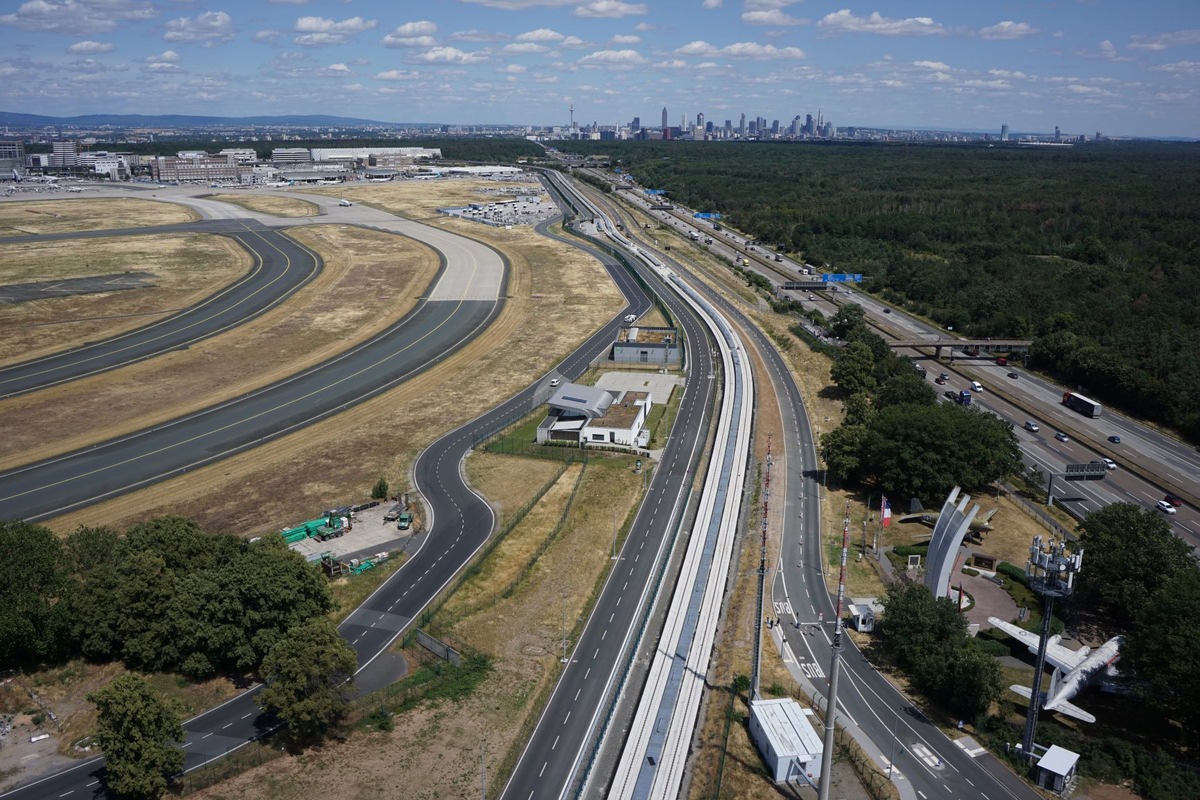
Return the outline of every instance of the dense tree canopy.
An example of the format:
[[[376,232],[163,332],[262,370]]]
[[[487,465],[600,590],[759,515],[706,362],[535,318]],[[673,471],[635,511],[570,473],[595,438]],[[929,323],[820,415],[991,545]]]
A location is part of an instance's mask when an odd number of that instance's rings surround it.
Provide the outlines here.
[[[966,622],[952,602],[944,597],[936,599],[923,584],[896,581],[889,585],[884,603],[886,611],[881,628],[883,646],[912,679],[914,684],[957,715],[972,719],[985,712],[1002,690],[999,667],[996,660],[975,647],[974,640],[967,637]]]
[[[1197,570],[1192,548],[1174,535],[1169,525],[1158,511],[1144,509],[1132,503],[1115,503],[1087,515],[1080,527],[1079,541],[1084,550],[1083,566],[1072,603],[1104,622],[1110,635],[1130,631],[1152,597],[1177,574]]]
[[[142,678],[126,674],[88,697],[99,710],[94,738],[105,754],[106,784],[117,795],[138,800],[156,800],[166,794],[168,778],[181,770],[185,759],[184,751],[176,746],[184,740],[184,734],[178,713],[166,705]]]
[[[863,287],[969,336],[1033,337],[1032,364],[1059,375],[1068,386],[1084,386],[1087,394],[1200,437],[1200,331],[1200,190],[1200,147],[1194,144],[1112,143],[1054,151],[977,146],[683,142],[575,142],[572,150],[614,158],[643,185],[662,189],[696,210],[721,212],[733,226],[772,245],[799,252],[809,261],[871,276]]]
[[[31,667],[80,654],[93,661],[122,660],[130,667],[150,671],[178,671],[195,678],[252,671],[287,630],[305,620],[325,614],[333,607],[328,586],[321,573],[276,537],[252,543],[232,535],[204,533],[192,520],[165,516],[130,528],[124,536],[107,528],[81,528],[61,542],[46,528],[17,522],[0,523],[0,546],[13,563],[21,565],[24,580],[3,582],[0,593],[0,668]]]
[[[316,618],[294,627],[274,645],[263,662],[262,673],[266,686],[258,700],[263,709],[277,714],[288,726],[290,735],[300,741],[323,734],[346,713],[353,690],[352,678],[357,666],[355,652],[338,633],[332,622],[325,618]]]

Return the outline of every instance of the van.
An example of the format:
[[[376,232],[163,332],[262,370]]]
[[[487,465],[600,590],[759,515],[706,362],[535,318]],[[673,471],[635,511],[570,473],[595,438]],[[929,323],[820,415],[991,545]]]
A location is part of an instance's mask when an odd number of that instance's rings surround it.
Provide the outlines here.
[[[1024,428],[1029,431],[1035,433],[1040,430],[1040,426],[1035,422],[1028,419],[1024,424]]]
[[[972,390],[976,392],[983,392],[983,386],[977,381],[972,381],[971,386]]]

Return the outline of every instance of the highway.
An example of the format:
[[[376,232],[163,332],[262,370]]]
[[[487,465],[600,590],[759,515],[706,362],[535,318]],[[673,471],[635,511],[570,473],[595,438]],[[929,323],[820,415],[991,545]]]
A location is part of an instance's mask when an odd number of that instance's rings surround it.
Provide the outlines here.
[[[338,627],[355,649],[360,667],[355,682],[361,693],[384,687],[394,679],[394,667],[381,656],[403,630],[477,553],[493,532],[494,519],[489,505],[466,485],[459,466],[475,442],[498,431],[508,422],[544,401],[551,376],[577,377],[612,343],[624,313],[643,314],[651,303],[627,271],[610,263],[605,264],[629,305],[559,364],[556,370],[502,404],[438,439],[420,455],[414,466],[414,484],[429,508],[429,532],[421,548]],[[185,771],[192,771],[252,741],[274,727],[274,722],[259,711],[255,701],[259,686],[185,723]],[[103,787],[103,759],[96,758],[1,795],[4,800],[30,800],[47,797],[107,797]],[[416,349],[424,350],[424,364],[440,356],[435,337],[429,337],[420,348],[405,345],[403,339],[393,343],[411,359],[420,362]],[[496,312],[476,308],[465,316],[483,325]],[[400,330],[423,312],[424,304],[395,326]],[[355,373],[354,380],[370,380],[371,371]],[[262,420],[277,418],[271,413]],[[548,222],[538,228],[544,232]]]
[[[782,532],[781,557],[775,568],[770,591],[770,615],[785,622],[771,631],[775,641],[786,645],[784,660],[809,679],[808,689],[816,696],[826,689],[826,672],[830,663],[834,600],[826,583],[821,549],[820,472],[812,423],[787,366],[769,339],[731,304],[696,281],[710,301],[745,334],[762,356],[779,401],[784,425],[784,480],[774,475],[773,503],[783,502],[786,523]],[[862,739],[875,743],[877,761],[885,770],[890,752],[894,752],[895,779],[904,798],[985,798],[989,800],[1033,800],[1039,796],[996,758],[967,744],[968,749],[956,745],[928,720],[868,662],[847,637],[843,637],[844,648],[839,720],[863,731]]]
[[[205,221],[160,227],[105,230],[67,234],[4,238],[3,243],[39,242],[107,237],[154,236],[175,233],[207,233],[230,237],[251,254],[255,263],[246,275],[193,306],[158,321],[125,333],[41,358],[0,368],[0,400],[131,364],[176,349],[183,348],[241,324],[275,307],[321,273],[322,262],[315,253],[279,232],[250,219]]]
[[[670,439],[652,476],[649,490],[631,525],[614,566],[576,642],[571,646],[570,658],[501,796],[518,799],[558,797],[565,787],[577,784],[586,776],[595,739],[611,720],[613,697],[629,671],[635,639],[647,625],[648,604],[662,579],[671,547],[680,530],[708,426],[714,392],[713,363],[708,334],[693,312],[662,284],[653,272],[638,264],[638,270],[668,306],[686,336],[689,378]],[[610,255],[598,254],[612,269],[619,269]],[[594,248],[576,244],[595,254]]]

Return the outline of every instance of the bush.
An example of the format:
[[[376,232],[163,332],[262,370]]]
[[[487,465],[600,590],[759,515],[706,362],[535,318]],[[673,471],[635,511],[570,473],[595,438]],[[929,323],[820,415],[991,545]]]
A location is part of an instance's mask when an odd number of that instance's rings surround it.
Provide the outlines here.
[[[374,485],[371,494],[371,498],[375,500],[386,500],[389,492],[389,482],[381,475]]]

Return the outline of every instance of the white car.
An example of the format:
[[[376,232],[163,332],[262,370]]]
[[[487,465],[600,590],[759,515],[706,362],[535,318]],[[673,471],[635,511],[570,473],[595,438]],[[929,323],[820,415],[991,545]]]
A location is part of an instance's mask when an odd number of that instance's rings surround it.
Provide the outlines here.
[[[1055,439],[1061,442],[1069,442],[1069,437],[1065,433],[1061,432],[1056,432]]]
[[[1156,507],[1161,511],[1169,515],[1175,515],[1177,512],[1176,508],[1170,503],[1165,500],[1161,500],[1157,502]]]
[[[624,317],[624,321],[627,323],[632,323],[636,321],[637,317],[635,314],[629,314]]]
[[[1117,466],[1116,462],[1109,458],[1106,457],[1101,459],[1108,470],[1116,470]]]
[[[558,387],[561,382],[559,378],[554,378],[549,381],[549,386],[552,388]]]

